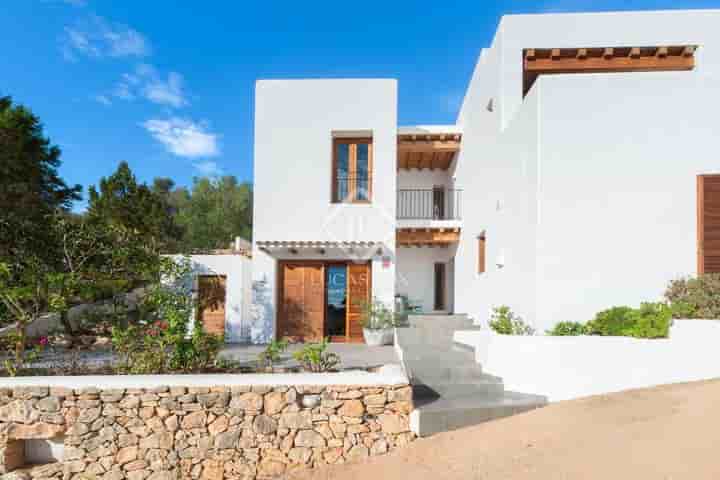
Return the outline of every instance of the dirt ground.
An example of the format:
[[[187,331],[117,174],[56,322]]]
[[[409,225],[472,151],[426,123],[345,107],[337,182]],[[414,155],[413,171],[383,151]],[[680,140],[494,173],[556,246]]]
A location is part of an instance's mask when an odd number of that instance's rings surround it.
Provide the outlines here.
[[[542,409],[468,428],[418,440],[409,446],[385,456],[372,458],[365,462],[297,473],[291,479],[324,480],[376,480],[385,479],[428,480],[432,479],[495,480],[646,479],[681,480],[720,479],[720,380],[715,380],[635,390],[552,404]]]

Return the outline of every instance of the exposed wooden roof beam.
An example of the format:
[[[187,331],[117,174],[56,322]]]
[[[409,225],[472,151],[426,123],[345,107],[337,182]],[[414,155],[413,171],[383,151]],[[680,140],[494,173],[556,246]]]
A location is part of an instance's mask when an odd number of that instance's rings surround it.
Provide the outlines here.
[[[446,141],[412,142],[400,141],[397,147],[398,153],[407,152],[456,152],[460,150],[460,144],[456,141]]]

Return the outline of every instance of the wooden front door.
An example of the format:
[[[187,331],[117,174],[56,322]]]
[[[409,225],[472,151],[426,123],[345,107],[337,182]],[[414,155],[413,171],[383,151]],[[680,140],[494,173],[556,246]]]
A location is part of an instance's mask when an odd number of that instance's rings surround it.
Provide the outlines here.
[[[281,263],[281,286],[279,312],[277,329],[279,339],[284,337],[298,341],[320,341],[324,335],[324,314],[325,300],[324,267],[322,263]]]
[[[226,290],[226,276],[207,275],[198,277],[198,302],[197,317],[198,321],[206,332],[220,336],[224,336],[225,330],[225,312]]]
[[[370,263],[354,263],[352,262],[348,264],[348,289],[347,312],[347,329],[348,341],[353,342],[363,342],[361,315],[362,309],[359,302],[364,301],[370,301],[371,287],[371,267]]]
[[[720,273],[720,175],[698,175],[697,180],[697,238],[698,242],[697,249],[697,266],[698,274],[713,273]]]

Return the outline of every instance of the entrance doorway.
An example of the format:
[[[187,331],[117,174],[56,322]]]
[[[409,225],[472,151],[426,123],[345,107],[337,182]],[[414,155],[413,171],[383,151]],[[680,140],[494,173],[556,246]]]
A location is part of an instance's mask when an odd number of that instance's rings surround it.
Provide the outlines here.
[[[341,341],[347,337],[347,298],[348,294],[347,285],[347,265],[343,264],[331,264],[326,266],[326,282],[327,286],[326,295],[326,335],[330,337],[332,341]]]
[[[332,342],[362,342],[361,309],[360,302],[369,300],[371,289],[371,266],[369,262],[365,263],[330,261],[325,262],[311,261],[298,261],[288,262],[280,261],[278,270],[279,278],[277,333],[278,338],[287,338],[293,341],[318,341],[328,336]]]
[[[446,309],[446,304],[445,300],[446,296],[446,271],[444,263],[435,263],[434,268],[434,310],[441,311]]]
[[[225,314],[226,292],[226,277],[223,275],[202,275],[198,277],[198,294],[197,317],[205,332],[223,337],[225,332]]]

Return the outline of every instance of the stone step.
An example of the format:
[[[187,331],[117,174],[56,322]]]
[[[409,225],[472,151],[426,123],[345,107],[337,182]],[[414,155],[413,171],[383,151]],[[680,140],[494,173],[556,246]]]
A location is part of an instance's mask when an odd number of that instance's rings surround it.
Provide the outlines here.
[[[419,397],[410,418],[412,429],[420,436],[425,436],[466,427],[528,411],[545,405],[547,401],[544,397],[505,391],[499,395],[485,395],[469,392],[446,393],[434,400],[426,401]]]

